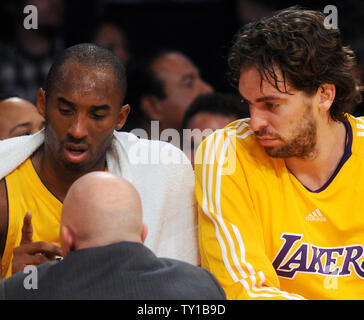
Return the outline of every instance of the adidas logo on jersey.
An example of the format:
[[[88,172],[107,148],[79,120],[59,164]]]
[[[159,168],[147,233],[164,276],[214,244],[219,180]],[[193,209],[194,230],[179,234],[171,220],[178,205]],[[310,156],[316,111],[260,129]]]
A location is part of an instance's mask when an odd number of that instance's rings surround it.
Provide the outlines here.
[[[309,221],[326,221],[326,219],[322,214],[318,208],[316,210],[306,216],[306,220]]]

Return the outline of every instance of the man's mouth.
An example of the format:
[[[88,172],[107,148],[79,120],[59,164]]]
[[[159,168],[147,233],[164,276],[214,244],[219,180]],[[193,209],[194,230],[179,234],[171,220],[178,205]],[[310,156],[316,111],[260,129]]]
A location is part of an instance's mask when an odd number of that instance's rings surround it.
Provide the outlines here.
[[[65,145],[64,149],[67,160],[70,162],[78,163],[83,161],[87,154],[88,149],[87,146],[81,145]]]
[[[259,142],[262,146],[266,146],[269,145],[278,140],[277,138],[271,137],[257,137],[257,138]]]

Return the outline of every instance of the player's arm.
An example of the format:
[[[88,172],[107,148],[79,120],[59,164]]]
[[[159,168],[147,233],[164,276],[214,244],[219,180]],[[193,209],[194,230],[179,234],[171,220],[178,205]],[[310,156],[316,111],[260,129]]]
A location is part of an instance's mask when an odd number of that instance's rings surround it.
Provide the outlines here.
[[[234,161],[236,142],[236,136],[230,136],[224,131],[220,131],[206,139],[199,148],[196,157],[195,169],[196,181],[196,194],[199,206],[199,235],[202,266],[214,274],[226,292],[227,299],[303,299],[299,295],[288,293],[280,290],[279,280],[270,260],[265,252],[264,237],[259,216],[255,211],[249,192],[249,186],[244,172],[238,158]]]
[[[16,273],[23,270],[27,265],[35,265],[35,266],[51,261],[55,260],[57,256],[62,256],[62,252],[60,247],[53,243],[48,243],[43,241],[33,242],[33,234],[32,215],[30,211],[25,214],[24,218],[22,230],[22,236],[21,241],[19,246],[15,248],[13,252],[12,269],[12,274]]]
[[[8,221],[7,206],[7,195],[6,190],[5,179],[1,179],[3,180],[0,180],[0,278],[1,280],[1,275],[2,257],[4,252],[6,240],[7,230]]]
[[[61,256],[61,249],[56,244],[39,241],[40,242],[33,242],[33,228],[31,220],[31,213],[25,213],[24,222],[22,230],[22,237],[19,246],[14,249],[11,265],[12,270],[12,274],[22,271],[26,265],[38,265],[55,259],[56,256]],[[5,250],[9,216],[8,215],[8,199],[5,178],[0,181],[0,255],[1,253],[0,260],[3,256]],[[2,271],[1,269],[0,278],[2,275]],[[0,261],[0,267],[1,265],[2,261]]]

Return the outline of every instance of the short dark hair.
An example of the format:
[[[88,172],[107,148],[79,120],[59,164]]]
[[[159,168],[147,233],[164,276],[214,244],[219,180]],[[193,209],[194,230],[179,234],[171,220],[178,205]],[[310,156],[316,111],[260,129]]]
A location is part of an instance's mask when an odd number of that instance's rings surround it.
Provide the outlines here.
[[[305,9],[295,6],[277,12],[271,17],[265,18],[248,24],[239,30],[235,37],[235,42],[231,49],[228,60],[232,83],[236,84],[239,80],[242,69],[254,66],[259,71],[262,80],[267,79],[279,92],[278,79],[274,66],[278,66],[283,76],[286,93],[288,92],[286,86],[287,82],[297,89],[312,95],[323,83],[330,83],[335,85],[336,89],[335,99],[330,109],[331,118],[336,121],[346,121],[345,113],[352,113],[355,105],[361,102],[360,85],[359,80],[354,77],[355,59],[354,52],[348,47],[342,45],[339,29],[326,28],[324,24],[325,16],[322,12]]]
[[[141,111],[140,103],[143,96],[154,96],[160,99],[165,99],[167,96],[165,91],[164,84],[158,77],[152,68],[153,63],[159,58],[169,53],[177,52],[173,50],[164,48],[158,48],[143,57],[130,62],[131,63],[127,66],[128,84],[128,90],[126,98],[126,102],[131,105],[131,111],[129,116],[127,125],[130,127],[129,130],[141,126],[146,117],[142,110]]]
[[[239,97],[233,94],[227,93],[216,92],[208,94],[199,96],[196,98],[194,100],[186,111],[183,120],[182,124],[182,128],[187,128],[189,121],[197,114],[204,112],[213,114],[217,114],[229,117],[232,116],[238,119],[249,117],[249,107],[246,102],[242,101]]]
[[[48,73],[46,81],[46,94],[48,97],[55,83],[59,81],[62,68],[67,62],[76,63],[83,66],[105,70],[113,70],[117,81],[116,87],[119,88],[122,99],[123,100],[125,96],[127,87],[126,72],[124,66],[118,57],[117,57],[109,50],[95,44],[89,43],[82,43],[70,47],[61,52],[55,59]]]
[[[166,95],[162,81],[158,79],[155,73],[152,69],[152,63],[160,57],[167,53],[163,51],[157,51],[149,55],[134,61],[132,61],[128,67],[128,77],[130,84],[129,88],[128,93],[132,91],[135,92],[135,103],[138,104],[141,97],[147,95],[152,95],[162,99],[166,98]]]

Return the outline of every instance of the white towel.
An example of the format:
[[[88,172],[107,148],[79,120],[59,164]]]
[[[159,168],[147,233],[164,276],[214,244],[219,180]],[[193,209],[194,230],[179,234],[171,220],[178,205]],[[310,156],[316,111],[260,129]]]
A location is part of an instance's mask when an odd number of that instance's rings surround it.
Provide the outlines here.
[[[139,192],[142,200],[143,212],[143,219],[148,227],[148,233],[145,243],[157,256],[166,257],[182,260],[196,265],[199,264],[199,256],[197,234],[197,223],[196,204],[194,194],[194,174],[190,163],[182,151],[168,143],[157,141],[141,139],[130,133],[114,131],[114,138],[106,158],[108,171],[124,178],[133,184]],[[7,175],[34,153],[44,143],[44,130],[33,135],[18,137],[0,141],[0,179]]]

